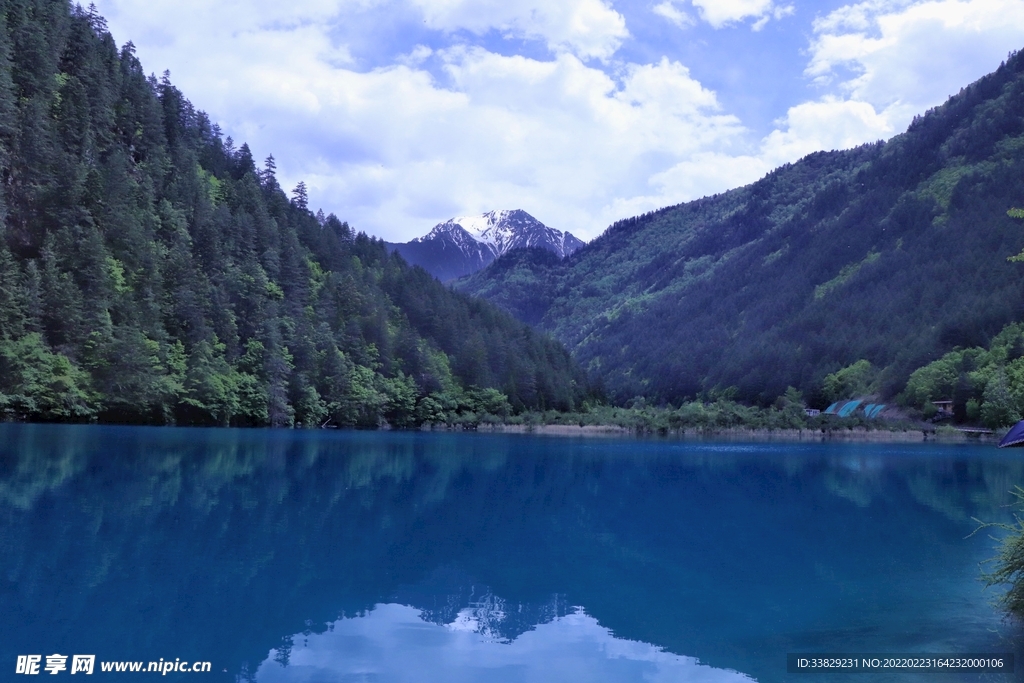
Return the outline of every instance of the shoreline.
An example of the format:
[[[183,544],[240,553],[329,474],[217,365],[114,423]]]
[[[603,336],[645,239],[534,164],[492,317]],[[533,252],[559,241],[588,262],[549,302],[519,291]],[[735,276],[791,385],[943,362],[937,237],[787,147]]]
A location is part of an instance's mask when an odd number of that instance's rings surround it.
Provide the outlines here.
[[[996,445],[1004,433],[964,431],[949,427],[931,428],[927,426],[897,429],[870,429],[865,427],[784,429],[742,427],[653,429],[609,424],[512,424],[492,422],[482,422],[474,424],[424,424],[417,428],[396,430],[386,425],[373,429],[345,428],[357,431],[408,431],[460,433],[519,434],[539,436],[569,437],[642,438],[689,441],[816,442],[931,443]],[[129,426],[167,428],[169,425],[131,425],[112,423],[35,422],[0,420],[0,424],[72,425],[85,424],[96,426]],[[214,429],[275,429],[264,427],[216,427],[206,426],[197,428]]]
[[[593,437],[656,437],[669,439],[692,440],[823,442],[828,441],[894,443],[962,443],[997,444],[1000,436],[993,434],[962,432],[954,429],[946,430],[910,429],[897,431],[880,429],[871,430],[860,427],[830,430],[814,429],[792,429],[778,430],[734,427],[715,429],[672,429],[655,431],[629,428],[616,425],[570,425],[558,424],[536,425],[498,424],[479,424],[474,431],[485,433],[531,434],[542,436]]]

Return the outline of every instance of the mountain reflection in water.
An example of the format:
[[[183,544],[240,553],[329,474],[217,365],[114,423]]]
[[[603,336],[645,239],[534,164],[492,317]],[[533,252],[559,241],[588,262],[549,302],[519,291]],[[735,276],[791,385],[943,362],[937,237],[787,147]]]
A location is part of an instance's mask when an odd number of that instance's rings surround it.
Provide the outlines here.
[[[784,681],[786,652],[992,652],[1013,650],[1016,632],[1003,622],[979,580],[979,562],[993,555],[994,542],[972,520],[1008,521],[1012,486],[1024,482],[1024,462],[990,447],[857,444],[745,444],[616,439],[565,439],[507,435],[138,428],[0,424],[0,667],[12,665],[18,654],[95,653],[98,660],[152,660],[177,657],[214,662],[213,680],[326,680],[370,680],[371,670],[398,680],[437,680],[400,652],[415,638],[422,666],[460,666],[465,681],[516,670],[537,681],[564,666],[582,672],[575,678],[597,680],[598,669],[619,680],[669,671],[674,679],[748,676],[760,681]],[[358,640],[381,655],[360,669],[332,668]],[[300,678],[299,661],[325,662],[324,677]]]
[[[424,620],[416,608],[397,604],[381,604],[364,615],[333,622],[324,634],[295,634],[287,662],[282,661],[281,651],[275,651],[256,669],[256,683],[306,683],[341,680],[478,682],[532,681],[545,682],[586,681],[590,683],[654,682],[751,683],[749,676],[699,664],[694,658],[675,655],[645,643],[618,639],[592,617],[580,610],[544,623],[510,641],[496,639],[479,621],[474,609],[466,607],[455,622],[442,626]]]

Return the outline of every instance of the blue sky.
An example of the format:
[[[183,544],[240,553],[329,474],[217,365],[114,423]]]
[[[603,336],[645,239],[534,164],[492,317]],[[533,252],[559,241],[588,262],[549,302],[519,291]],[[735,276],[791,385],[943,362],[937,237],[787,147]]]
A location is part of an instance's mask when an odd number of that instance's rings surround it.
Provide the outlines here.
[[[549,225],[591,240],[614,220],[750,183],[777,166],[819,149],[840,149],[898,134],[917,115],[996,67],[1009,51],[1024,48],[1024,0],[887,0],[808,2],[794,0],[371,0],[100,0],[97,4],[118,43],[132,40],[147,71],[170,70],[173,81],[238,143],[247,141],[258,159],[274,153],[282,186],[307,182],[311,206],[333,212],[359,229],[395,242],[417,237],[448,217],[521,207]]]

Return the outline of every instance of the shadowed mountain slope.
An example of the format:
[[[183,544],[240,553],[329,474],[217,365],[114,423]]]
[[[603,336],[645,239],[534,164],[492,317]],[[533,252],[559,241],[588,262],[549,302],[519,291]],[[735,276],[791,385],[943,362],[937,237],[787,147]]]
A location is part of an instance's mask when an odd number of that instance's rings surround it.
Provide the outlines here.
[[[880,368],[883,393],[899,393],[911,371],[957,346],[985,345],[1005,324],[1024,316],[1024,272],[1005,258],[1024,247],[1024,224],[1007,216],[1008,208],[1024,204],[1024,56],[1015,52],[1000,68],[914,121],[906,132],[892,139],[842,152],[820,152],[779,168],[752,185],[619,222],[562,263],[536,251],[511,254],[457,284],[464,291],[486,297],[522,319],[554,333],[619,400],[638,395],[673,401],[715,388],[736,387],[740,398],[769,401],[792,385],[814,394],[826,374],[864,358]]]

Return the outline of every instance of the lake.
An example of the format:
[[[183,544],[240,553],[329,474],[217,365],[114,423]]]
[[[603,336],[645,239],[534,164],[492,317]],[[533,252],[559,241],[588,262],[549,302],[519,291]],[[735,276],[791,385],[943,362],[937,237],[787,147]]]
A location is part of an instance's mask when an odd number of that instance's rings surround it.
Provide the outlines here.
[[[478,434],[149,428],[0,424],[0,666],[13,673],[19,656],[92,654],[100,678],[153,681],[155,674],[102,674],[101,662],[211,662],[211,673],[170,673],[161,680],[290,682],[351,681],[621,681],[1016,680],[1007,674],[816,675],[786,673],[786,653],[1017,653],[1021,634],[991,605],[999,592],[983,588],[979,563],[994,555],[996,542],[972,520],[1010,521],[1013,486],[1024,483],[1024,461],[1017,453],[980,445],[821,443],[746,443]]]

